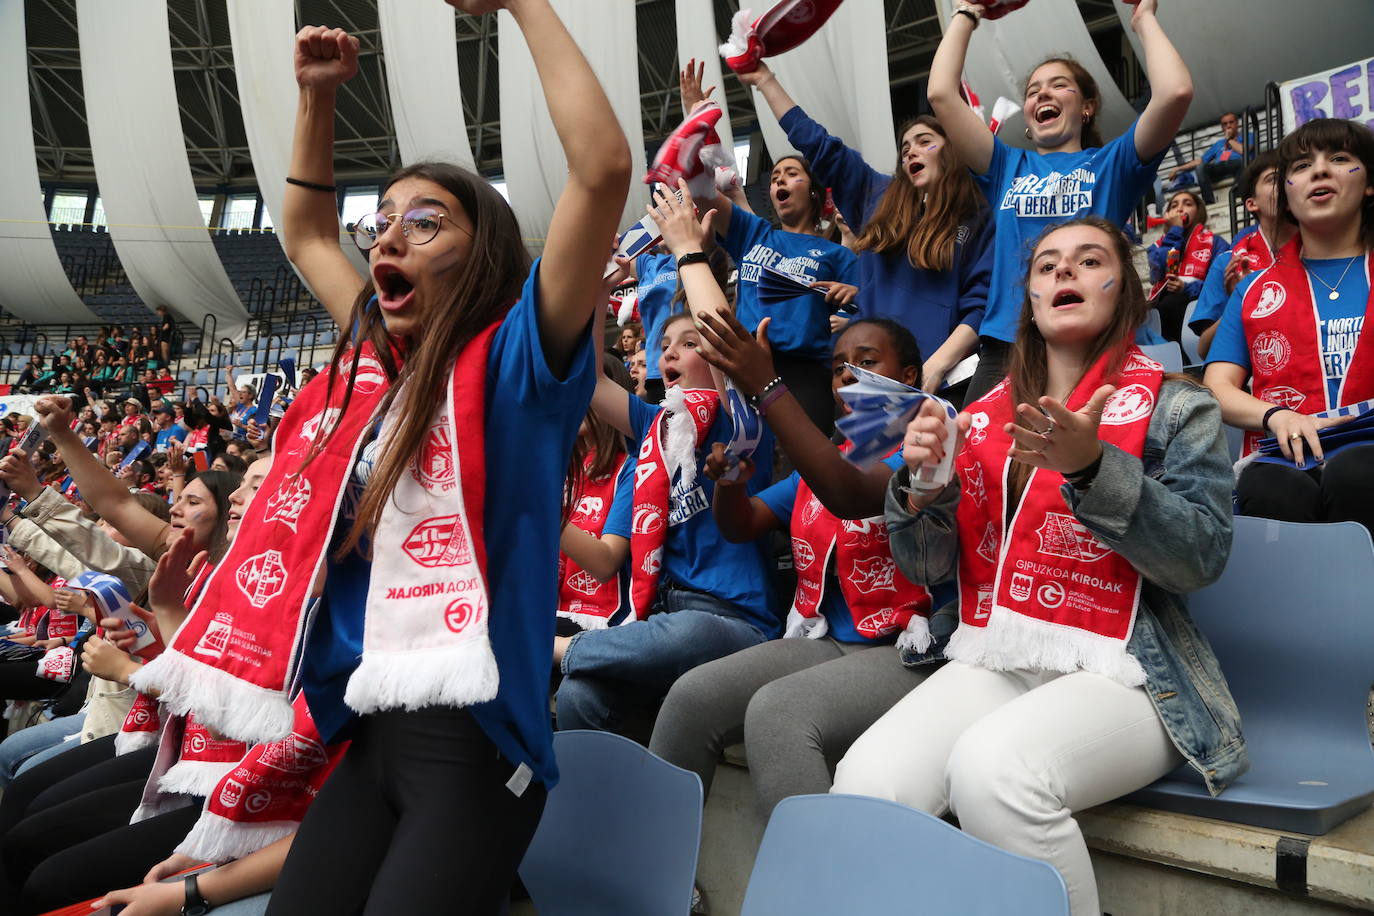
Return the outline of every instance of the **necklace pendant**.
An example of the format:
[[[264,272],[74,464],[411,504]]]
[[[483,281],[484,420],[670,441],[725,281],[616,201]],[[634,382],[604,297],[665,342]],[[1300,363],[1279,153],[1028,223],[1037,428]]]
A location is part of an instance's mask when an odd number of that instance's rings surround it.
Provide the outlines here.
[[[1333,289],[1328,295],[1328,299],[1332,301],[1336,301],[1341,297],[1338,291]]]

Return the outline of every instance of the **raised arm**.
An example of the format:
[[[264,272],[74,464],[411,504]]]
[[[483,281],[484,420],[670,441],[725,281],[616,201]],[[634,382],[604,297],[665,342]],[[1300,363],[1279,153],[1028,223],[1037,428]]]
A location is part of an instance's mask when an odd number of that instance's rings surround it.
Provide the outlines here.
[[[1192,78],[1187,66],[1164,32],[1156,17],[1157,0],[1140,0],[1132,13],[1132,27],[1140,38],[1145,55],[1146,70],[1151,89],[1151,97],[1136,126],[1134,140],[1137,155],[1142,162],[1147,162],[1166,149],[1173,140],[1185,117],[1193,96]]]
[[[740,82],[760,93],[768,105],[775,118],[779,119],[797,105],[781,84],[771,69],[761,61],[757,68],[751,72],[737,74]]]
[[[45,396],[34,405],[52,440],[60,450],[68,470],[86,502],[105,520],[124,535],[132,546],[151,555],[156,555],[160,549],[168,523],[144,509],[123,483],[107,470],[96,457],[85,448],[80,438],[70,427],[72,416],[70,399],[62,396]]]
[[[990,165],[994,149],[993,135],[975,112],[965,103],[960,94],[960,85],[969,43],[977,22],[967,14],[952,14],[932,62],[927,87],[928,100],[960,159],[976,174],[986,173]],[[975,6],[981,16],[982,6]]]
[[[865,472],[847,461],[835,446],[808,418],[799,401],[786,391],[767,408],[766,419],[781,446],[822,504],[836,516],[846,519],[866,518],[882,513],[885,489],[892,470],[880,464]],[[699,318],[699,331],[707,345],[702,351],[704,357],[733,380],[743,394],[754,397],[776,374],[767,341],[768,318],[761,322],[756,336],[749,333],[731,313],[722,316],[704,315]]]
[[[615,234],[628,189],[631,165],[629,147],[605,93],[587,62],[547,0],[509,0],[504,5],[522,31],[541,81],[547,106],[568,162],[568,178],[551,219],[540,272],[540,335],[546,358],[556,373],[563,374],[589,321],[606,303],[599,297],[605,260],[605,240]],[[470,12],[482,12],[497,6],[490,0],[448,0],[455,7]]]
[[[358,41],[342,30],[308,25],[296,35],[295,68],[299,93],[289,177],[316,187],[287,183],[280,224],[285,251],[339,327],[347,332],[351,306],[366,283],[343,252],[340,244],[337,199],[332,190],[335,103],[337,87],[356,74]]]

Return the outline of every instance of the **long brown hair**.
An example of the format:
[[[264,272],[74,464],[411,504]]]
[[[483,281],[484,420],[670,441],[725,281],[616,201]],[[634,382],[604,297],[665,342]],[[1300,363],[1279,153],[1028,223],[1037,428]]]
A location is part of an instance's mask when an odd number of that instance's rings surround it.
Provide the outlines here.
[[[575,507],[586,481],[603,479],[616,472],[627,449],[625,436],[596,413],[595,409],[589,407],[586,414],[586,433],[577,437],[574,444],[564,488],[563,503],[564,522]],[[602,373],[632,394],[634,389],[633,380],[623,363],[611,353],[603,354]],[[584,467],[589,454],[593,456],[590,466]]]
[[[947,270],[953,267],[955,243],[961,223],[975,217],[983,207],[983,199],[971,175],[959,159],[952,145],[946,142],[938,153],[940,176],[926,192],[917,189],[902,171],[901,140],[915,127],[925,125],[947,141],[947,133],[935,117],[922,115],[902,125],[898,133],[899,147],[894,175],[857,240],[854,250],[884,253],[905,247],[909,261],[914,267],[927,270]]]
[[[368,307],[375,293],[370,277],[353,306],[349,320],[358,343],[371,342],[392,386],[378,411],[392,411],[397,419],[382,447],[368,485],[363,491],[354,523],[338,553],[341,557],[357,546],[361,537],[374,529],[397,482],[423,444],[433,417],[448,392],[445,382],[458,355],[477,334],[504,315],[519,296],[531,264],[515,215],[500,194],[478,175],[449,163],[421,162],[400,169],[387,183],[387,188],[407,178],[425,179],[442,187],[456,198],[474,226],[469,261],[450,276],[444,286],[429,291],[418,301],[425,327],[410,340],[402,365],[377,307]],[[328,388],[332,391],[340,378],[337,366],[350,347],[350,337],[342,335],[329,368]],[[339,416],[346,412],[356,380],[359,360],[352,360]],[[307,459],[307,464],[337,428],[337,421]]]
[[[1070,72],[1085,103],[1093,103],[1093,113],[1083,120],[1080,136],[1080,144],[1084,150],[1105,145],[1096,124],[1097,119],[1101,112],[1102,103],[1100,90],[1095,79],[1083,65],[1069,55],[1048,57],[1032,68],[1023,85],[1023,103],[1026,95],[1026,89],[1035,72],[1048,64],[1057,63],[1064,65]]]
[[[1110,354],[1106,377],[1115,377],[1122,367],[1137,330],[1148,314],[1148,305],[1140,279],[1133,266],[1130,243],[1118,226],[1099,216],[1091,215],[1072,219],[1047,227],[1036,238],[1031,247],[1031,259],[1026,271],[1018,332],[1012,345],[1009,376],[1012,405],[1034,404],[1045,394],[1048,384],[1048,366],[1045,340],[1034,320],[1029,287],[1029,276],[1034,264],[1034,253],[1049,235],[1059,230],[1076,226],[1087,226],[1104,232],[1119,262],[1117,305],[1110,322],[1093,343],[1085,360],[1085,367],[1095,365],[1105,354]],[[1013,461],[1009,477],[1009,492],[1019,495],[1029,477],[1031,467]]]

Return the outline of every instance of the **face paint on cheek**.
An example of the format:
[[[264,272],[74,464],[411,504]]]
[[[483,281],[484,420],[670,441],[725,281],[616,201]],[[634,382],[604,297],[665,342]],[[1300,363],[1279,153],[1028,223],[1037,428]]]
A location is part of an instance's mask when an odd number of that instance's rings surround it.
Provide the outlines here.
[[[1109,278],[1106,282],[1102,284],[1101,289],[1105,291],[1110,289],[1116,282],[1115,278]]]
[[[1356,172],[1360,171],[1360,167],[1356,166],[1348,170],[1349,171],[1347,172],[1352,174]]]
[[[1032,291],[1029,295],[1034,299],[1038,300],[1043,297],[1041,293]]]

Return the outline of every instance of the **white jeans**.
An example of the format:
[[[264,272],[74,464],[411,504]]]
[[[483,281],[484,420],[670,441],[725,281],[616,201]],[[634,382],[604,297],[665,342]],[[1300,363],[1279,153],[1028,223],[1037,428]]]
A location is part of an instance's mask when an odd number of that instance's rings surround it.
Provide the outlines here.
[[[1151,783],[1183,763],[1143,688],[1130,688],[1097,674],[1023,671],[995,672],[951,661],[901,700],[858,739],[838,766],[832,792],[882,797],[938,815],[952,809],[966,832],[1009,851],[1053,864],[1065,878],[1074,915],[1101,913],[1089,852],[1072,812],[1107,802]]]

